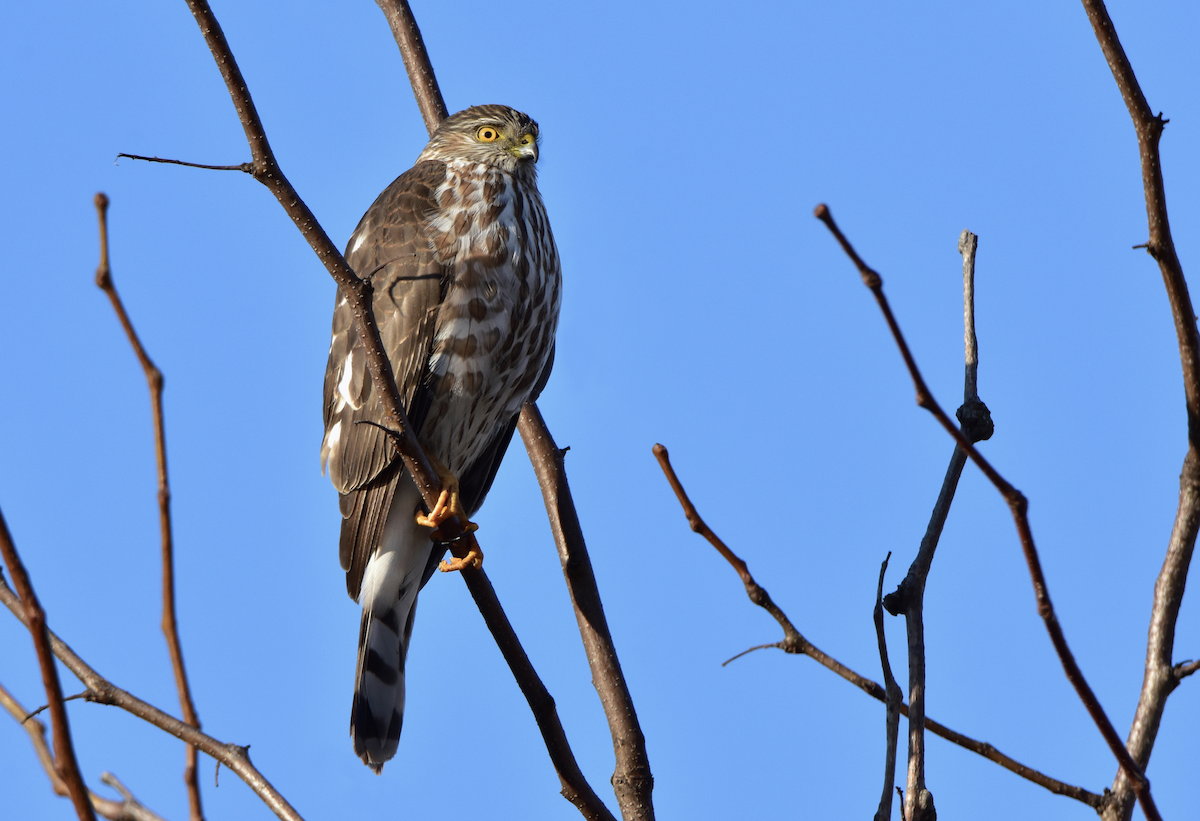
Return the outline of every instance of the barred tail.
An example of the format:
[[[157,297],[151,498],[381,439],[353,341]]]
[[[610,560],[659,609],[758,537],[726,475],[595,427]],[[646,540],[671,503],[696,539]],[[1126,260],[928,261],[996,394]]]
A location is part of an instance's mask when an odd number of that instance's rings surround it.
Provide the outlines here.
[[[361,601],[363,608],[358,651],[357,672],[351,719],[351,732],[355,753],[377,774],[382,771],[383,764],[395,755],[403,722],[405,694],[405,661],[412,631],[417,597],[433,547],[427,529],[416,525],[412,517],[420,499],[414,484],[402,476],[385,525],[381,545],[369,561],[363,579]]]

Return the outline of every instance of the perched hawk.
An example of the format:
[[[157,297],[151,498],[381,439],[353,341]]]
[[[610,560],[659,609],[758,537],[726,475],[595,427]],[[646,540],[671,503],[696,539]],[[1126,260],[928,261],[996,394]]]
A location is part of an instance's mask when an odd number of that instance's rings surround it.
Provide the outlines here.
[[[339,552],[350,596],[363,604],[351,728],[355,753],[378,774],[396,752],[403,718],[406,658],[419,590],[428,581],[446,548],[432,539],[437,523],[453,511],[470,517],[481,505],[510,441],[522,406],[537,396],[551,371],[561,292],[560,261],[536,182],[539,126],[528,116],[505,106],[485,104],[459,112],[444,121],[412,166],[379,195],[351,235],[345,256],[352,269],[374,285],[374,312],[410,424],[440,475],[451,504],[428,513],[383,424],[384,415],[346,299],[339,291],[333,318],[333,333],[324,385],[324,437],[320,457],[339,493],[342,522]]]

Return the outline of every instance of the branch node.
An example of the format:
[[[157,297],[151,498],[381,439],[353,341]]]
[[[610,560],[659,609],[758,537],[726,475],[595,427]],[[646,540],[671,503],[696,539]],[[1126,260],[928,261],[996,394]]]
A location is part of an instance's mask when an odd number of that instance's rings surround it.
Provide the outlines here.
[[[972,444],[989,439],[994,434],[994,424],[988,407],[980,400],[976,399],[967,402],[958,408],[955,415],[960,423],[963,433]]]

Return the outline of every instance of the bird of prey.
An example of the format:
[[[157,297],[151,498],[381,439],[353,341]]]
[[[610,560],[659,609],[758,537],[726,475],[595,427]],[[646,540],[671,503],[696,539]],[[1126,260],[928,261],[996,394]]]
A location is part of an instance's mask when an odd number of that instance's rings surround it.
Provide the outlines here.
[[[442,122],[413,166],[388,186],[368,209],[348,241],[345,257],[352,270],[372,283],[374,313],[409,422],[442,481],[442,499],[428,512],[385,427],[383,406],[367,369],[366,356],[344,294],[337,294],[324,392],[324,436],[320,458],[338,492],[342,519],[339,553],[349,595],[363,605],[351,721],[354,752],[377,774],[397,750],[404,710],[405,666],[418,592],[431,576],[446,548],[434,528],[454,512],[464,522],[479,509],[509,444],[522,406],[537,397],[551,372],[561,293],[560,259],[536,183],[539,125],[526,115],[503,105],[482,105],[459,112]]]

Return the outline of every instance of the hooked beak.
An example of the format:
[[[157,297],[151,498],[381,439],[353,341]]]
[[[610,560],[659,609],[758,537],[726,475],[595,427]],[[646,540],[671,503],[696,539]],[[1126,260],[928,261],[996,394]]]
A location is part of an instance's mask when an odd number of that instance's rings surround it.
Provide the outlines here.
[[[538,147],[536,141],[532,141],[526,145],[518,144],[509,149],[510,153],[518,160],[532,160],[535,164],[538,159]]]

